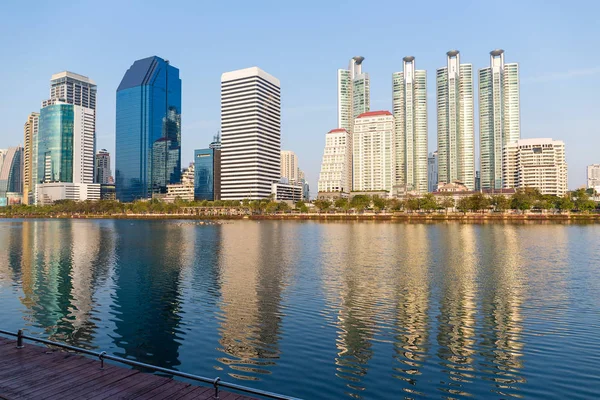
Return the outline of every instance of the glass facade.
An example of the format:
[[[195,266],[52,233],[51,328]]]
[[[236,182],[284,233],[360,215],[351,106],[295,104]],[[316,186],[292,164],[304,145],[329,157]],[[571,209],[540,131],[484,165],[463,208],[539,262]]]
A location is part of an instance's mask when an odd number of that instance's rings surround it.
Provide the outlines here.
[[[208,200],[210,201],[215,200],[215,150],[210,148],[208,149],[203,149],[195,150],[194,155],[194,166],[195,170],[194,183],[194,194],[195,200]]]
[[[9,149],[4,158],[0,164],[0,198],[6,198],[8,193],[22,193],[23,189],[23,147],[16,147]]]
[[[170,65],[168,61],[155,56],[134,62],[123,78],[117,90],[116,129],[116,196],[119,201],[129,202],[139,199],[151,198],[153,193],[166,193],[167,184],[179,183],[181,179],[181,82],[178,69]]]
[[[37,174],[36,183],[47,182],[64,182],[68,183],[73,182],[73,161],[74,139],[74,106],[70,104],[56,104],[42,108],[40,112],[38,137],[37,144]]]

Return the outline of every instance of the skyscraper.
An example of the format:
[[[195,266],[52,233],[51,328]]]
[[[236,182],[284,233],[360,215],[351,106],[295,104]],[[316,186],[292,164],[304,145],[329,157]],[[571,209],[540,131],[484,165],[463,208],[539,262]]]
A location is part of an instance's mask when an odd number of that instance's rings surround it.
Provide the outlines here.
[[[339,127],[328,132],[326,136],[326,141],[318,183],[318,192],[340,192],[349,193],[352,189],[351,156],[352,150],[349,134],[347,130]]]
[[[96,110],[96,96],[97,88],[95,82],[85,76],[68,71],[64,71],[59,73],[52,75],[51,79],[50,98],[42,103],[42,108],[59,102],[76,105]]]
[[[503,187],[502,181],[503,149],[508,143],[512,143],[520,139],[519,67],[517,63],[504,64],[504,50],[492,50],[490,54],[490,67],[479,70],[479,113],[480,135],[480,169],[481,189],[499,189]]]
[[[101,149],[96,155],[96,161],[95,182],[102,184],[109,184],[111,176],[110,161],[110,153],[105,149]]]
[[[415,70],[415,58],[411,56],[403,57],[403,71],[394,73],[392,77],[393,85],[393,113],[395,120],[395,149],[396,169],[395,173],[397,185],[404,186],[407,192],[413,191],[424,194],[428,189],[427,165],[428,161],[427,134],[427,97],[426,70]]]
[[[506,144],[503,157],[503,188],[522,188],[529,187],[538,188],[542,194],[548,194],[562,196],[567,192],[567,166],[565,156],[565,142],[544,138],[539,139],[522,139]]]
[[[362,72],[362,63],[365,57],[357,56],[350,60],[348,69],[339,69],[337,85],[338,87],[338,128],[345,129],[351,136],[353,124],[356,117],[361,114],[370,110],[370,83],[368,74]]]
[[[438,152],[437,151],[429,153],[428,162],[428,192],[433,192],[437,190],[438,182]]]
[[[0,198],[5,198],[12,193],[18,195],[22,194],[23,180],[23,147],[12,147],[7,150],[0,165]]]
[[[298,157],[293,151],[289,151],[281,151],[281,177],[286,178],[290,182],[298,183],[299,178],[298,173],[299,170],[298,165]]]
[[[23,204],[29,204],[33,203],[34,194],[37,175],[37,139],[39,124],[39,113],[35,112],[32,112],[24,125],[24,143],[23,166]]]
[[[181,174],[181,80],[179,76],[179,69],[171,65],[168,60],[155,56],[135,61],[125,74],[117,90],[116,99],[116,195],[118,200],[125,202],[151,198],[153,193],[166,193],[167,184],[179,183]]]
[[[264,199],[270,196],[272,183],[278,182],[281,176],[280,165],[281,108],[280,99],[280,83],[278,79],[257,67],[253,67],[221,74],[221,130],[222,134],[221,173],[221,200]]]
[[[360,114],[355,121],[354,127],[353,150],[353,191],[391,191],[396,182],[395,171],[395,155],[394,118],[389,111],[374,111]]]
[[[473,64],[461,64],[459,50],[447,51],[447,66],[437,70],[437,131],[438,153],[438,181],[442,183],[450,183],[459,180],[471,190],[475,190],[475,166],[474,107]]]

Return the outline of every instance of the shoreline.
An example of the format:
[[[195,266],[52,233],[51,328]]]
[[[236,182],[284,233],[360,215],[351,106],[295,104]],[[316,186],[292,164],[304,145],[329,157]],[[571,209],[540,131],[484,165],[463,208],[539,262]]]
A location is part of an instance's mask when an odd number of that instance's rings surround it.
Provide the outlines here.
[[[127,220],[253,220],[257,221],[266,220],[301,221],[359,221],[392,222],[428,223],[445,222],[477,223],[496,222],[513,223],[536,222],[577,223],[600,223],[600,214],[538,214],[534,213],[520,214],[482,214],[472,213],[434,214],[406,213],[384,214],[337,214],[318,213],[314,214],[296,214],[246,215],[242,214],[236,215],[206,215],[184,214],[113,214],[109,215],[93,214],[82,215],[78,214],[67,214],[42,216],[38,215],[0,215],[0,218],[11,219],[104,219]]]

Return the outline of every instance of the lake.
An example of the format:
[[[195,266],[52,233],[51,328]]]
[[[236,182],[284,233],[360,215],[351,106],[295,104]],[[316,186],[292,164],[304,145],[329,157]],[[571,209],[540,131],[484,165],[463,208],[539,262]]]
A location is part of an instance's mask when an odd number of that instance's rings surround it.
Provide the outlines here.
[[[450,223],[425,224],[353,222],[237,221],[216,225],[198,225],[195,221],[93,220],[0,220],[0,328],[15,331],[22,328],[29,334],[174,369],[307,399],[462,398],[600,398],[600,225],[522,224],[472,224]]]

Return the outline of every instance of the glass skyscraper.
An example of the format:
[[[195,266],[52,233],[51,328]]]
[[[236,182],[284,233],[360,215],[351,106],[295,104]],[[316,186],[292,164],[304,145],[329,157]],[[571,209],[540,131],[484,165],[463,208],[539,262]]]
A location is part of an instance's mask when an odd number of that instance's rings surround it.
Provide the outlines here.
[[[155,56],[135,61],[125,74],[117,90],[116,104],[116,195],[118,200],[125,202],[151,198],[153,193],[166,193],[167,184],[179,183],[181,176],[181,80],[179,76],[179,69],[170,65],[169,61]]]
[[[203,149],[195,150],[194,159],[194,167],[195,171],[194,182],[194,196],[195,200],[208,200],[210,201],[215,200],[214,181],[215,168],[215,149],[208,148],[210,149]]]
[[[62,182],[73,183],[74,126],[75,116],[74,104],[60,103],[43,107],[40,112],[39,123],[39,131],[37,149],[37,183],[48,182]]]

